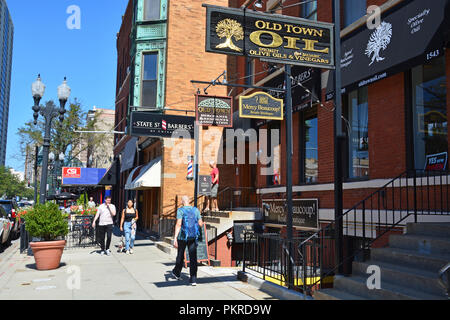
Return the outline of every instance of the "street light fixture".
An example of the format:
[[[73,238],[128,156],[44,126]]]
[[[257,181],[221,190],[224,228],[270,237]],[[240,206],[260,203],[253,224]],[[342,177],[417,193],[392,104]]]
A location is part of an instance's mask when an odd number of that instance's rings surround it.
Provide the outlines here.
[[[260,9],[263,7],[262,0],[257,0],[254,4],[254,6]]]
[[[32,93],[34,101],[34,105],[32,108],[34,112],[34,123],[36,126],[39,113],[45,118],[45,131],[43,147],[42,172],[40,190],[40,203],[44,205],[46,198],[46,190],[48,170],[48,166],[50,142],[50,133],[52,120],[59,115],[60,124],[62,124],[66,110],[65,109],[65,105],[70,95],[71,90],[67,83],[66,76],[63,82],[58,88],[57,92],[60,105],[59,111],[52,103],[47,103],[45,107],[39,105],[45,91],[45,87],[39,74],[37,80],[32,85]],[[51,161],[55,160],[55,155],[51,153]]]

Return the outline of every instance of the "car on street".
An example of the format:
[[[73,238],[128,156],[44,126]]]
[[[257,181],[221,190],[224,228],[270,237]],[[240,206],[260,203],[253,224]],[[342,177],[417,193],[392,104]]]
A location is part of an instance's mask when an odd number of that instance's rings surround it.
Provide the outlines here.
[[[4,249],[2,248],[9,246],[11,242],[11,232],[13,225],[13,224],[10,220],[6,211],[3,206],[0,206],[0,252]]]
[[[17,215],[19,207],[18,206],[15,200],[2,200],[4,199],[0,200],[0,205],[6,212],[8,220],[12,223],[11,236],[13,241],[20,237],[20,220]]]

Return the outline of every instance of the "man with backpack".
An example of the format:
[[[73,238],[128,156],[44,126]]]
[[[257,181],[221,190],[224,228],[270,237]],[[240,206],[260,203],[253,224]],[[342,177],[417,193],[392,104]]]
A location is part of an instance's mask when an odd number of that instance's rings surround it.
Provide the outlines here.
[[[180,279],[182,269],[184,261],[184,253],[187,246],[189,254],[190,276],[190,283],[192,286],[196,286],[197,270],[197,246],[199,238],[201,235],[201,227],[203,226],[203,222],[201,219],[200,213],[198,209],[189,205],[189,197],[185,195],[182,198],[182,207],[177,210],[177,221],[175,229],[174,242],[174,247],[178,249],[175,267],[172,271],[172,275],[177,279]]]

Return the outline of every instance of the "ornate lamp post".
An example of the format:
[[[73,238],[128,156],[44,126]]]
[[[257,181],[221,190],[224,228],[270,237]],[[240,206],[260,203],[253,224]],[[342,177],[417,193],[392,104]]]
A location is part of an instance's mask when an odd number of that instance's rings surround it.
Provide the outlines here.
[[[40,203],[44,205],[46,198],[46,192],[48,169],[48,159],[50,143],[50,133],[52,120],[59,115],[59,119],[61,123],[64,119],[65,109],[65,105],[70,95],[71,91],[70,87],[67,84],[66,77],[63,82],[58,88],[58,98],[60,102],[60,106],[59,110],[52,104],[47,104],[45,107],[38,105],[45,92],[45,85],[41,82],[40,74],[37,79],[32,85],[32,93],[34,101],[33,112],[34,110],[34,123],[37,124],[37,120],[39,116],[39,113],[45,118],[45,131],[43,147],[42,173],[41,177],[40,194]]]

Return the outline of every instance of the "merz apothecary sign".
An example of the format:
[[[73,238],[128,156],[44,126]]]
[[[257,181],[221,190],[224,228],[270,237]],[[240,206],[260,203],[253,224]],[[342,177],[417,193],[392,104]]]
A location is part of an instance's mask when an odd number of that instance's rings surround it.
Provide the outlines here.
[[[334,69],[334,52],[333,33],[334,28],[332,24],[273,14],[264,14],[245,10],[204,5],[207,9],[206,44],[206,51],[225,54],[242,55],[258,58],[276,63],[281,63]]]
[[[318,229],[318,199],[293,199],[293,214],[292,218],[294,227],[309,229]],[[286,225],[287,221],[287,214],[286,199],[265,199],[263,202],[263,209],[264,223],[269,224]]]

